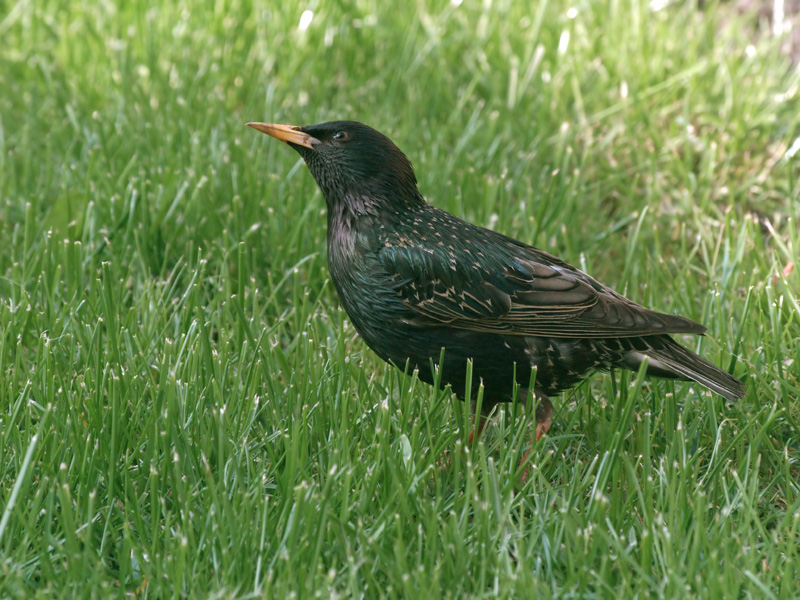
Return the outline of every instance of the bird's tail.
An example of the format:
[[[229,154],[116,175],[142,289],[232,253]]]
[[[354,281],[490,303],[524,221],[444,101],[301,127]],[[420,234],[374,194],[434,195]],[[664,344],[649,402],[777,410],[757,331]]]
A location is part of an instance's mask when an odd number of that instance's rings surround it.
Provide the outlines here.
[[[627,367],[637,370],[645,356],[649,359],[648,374],[659,377],[674,378],[692,380],[731,401],[744,397],[746,390],[744,383],[703,358],[680,345],[667,335],[641,338],[647,345],[626,354],[625,361]]]

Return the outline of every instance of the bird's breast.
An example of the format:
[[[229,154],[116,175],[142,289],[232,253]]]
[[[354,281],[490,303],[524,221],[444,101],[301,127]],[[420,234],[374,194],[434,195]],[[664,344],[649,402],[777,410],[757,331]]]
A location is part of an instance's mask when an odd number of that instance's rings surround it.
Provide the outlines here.
[[[422,348],[416,348],[416,327],[412,324],[414,316],[400,294],[393,286],[393,282],[380,263],[375,249],[365,246],[365,240],[356,238],[347,243],[328,243],[328,261],[331,278],[341,303],[351,322],[366,344],[383,359],[401,364],[412,355],[423,352]]]

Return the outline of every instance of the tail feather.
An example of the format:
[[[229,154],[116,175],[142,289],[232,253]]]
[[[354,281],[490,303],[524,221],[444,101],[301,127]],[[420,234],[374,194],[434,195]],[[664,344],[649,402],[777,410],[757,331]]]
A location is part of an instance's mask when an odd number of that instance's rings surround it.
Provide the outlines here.
[[[628,353],[626,357],[626,365],[636,370],[645,356],[649,359],[648,374],[660,377],[676,378],[692,380],[731,401],[737,400],[745,396],[746,388],[744,383],[698,355],[685,348],[666,335],[646,339],[648,348]]]

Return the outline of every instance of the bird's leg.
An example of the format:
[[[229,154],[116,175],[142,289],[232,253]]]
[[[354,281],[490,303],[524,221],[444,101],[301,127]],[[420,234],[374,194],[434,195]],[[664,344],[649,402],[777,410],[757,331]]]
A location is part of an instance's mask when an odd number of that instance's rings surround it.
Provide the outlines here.
[[[472,449],[488,423],[491,412],[494,408],[495,404],[484,400],[478,413],[476,400],[471,400],[471,411],[470,416],[474,424],[473,430],[469,433],[467,446],[461,450],[462,456]],[[445,451],[444,455],[439,462],[439,466],[444,469],[448,470],[452,468],[452,457],[449,451]]]
[[[486,402],[485,399],[480,408],[480,414],[477,414],[477,402],[473,399],[471,402],[471,412],[474,422],[474,427],[468,437],[468,447],[473,448],[473,442],[477,440],[480,436],[488,423],[489,417],[494,407],[492,403]]]
[[[552,423],[552,418],[553,408],[552,404],[547,396],[541,392],[535,390],[534,394],[538,401],[535,414],[536,418],[536,441],[540,440],[542,436],[548,432]]]
[[[552,419],[553,407],[547,395],[538,390],[534,390],[534,398],[539,401],[536,406],[535,416],[536,420],[535,433],[535,438],[537,442],[549,431],[552,423]],[[525,452],[518,466],[521,468],[526,464],[529,456],[533,449],[531,448]],[[527,466],[522,472],[520,479],[521,484],[524,485],[527,479],[528,471]],[[527,390],[522,389],[518,398],[523,404],[527,397]]]

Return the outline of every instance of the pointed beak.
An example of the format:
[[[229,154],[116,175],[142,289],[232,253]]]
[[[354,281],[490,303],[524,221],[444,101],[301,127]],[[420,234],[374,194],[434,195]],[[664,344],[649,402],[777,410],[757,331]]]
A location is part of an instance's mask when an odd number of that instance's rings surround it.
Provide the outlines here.
[[[255,122],[251,122],[246,125],[284,142],[306,147],[312,150],[316,144],[321,143],[317,139],[301,131],[300,127],[286,125]]]

